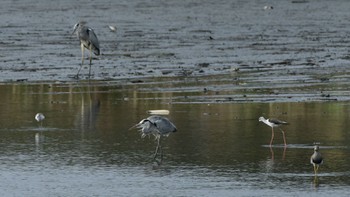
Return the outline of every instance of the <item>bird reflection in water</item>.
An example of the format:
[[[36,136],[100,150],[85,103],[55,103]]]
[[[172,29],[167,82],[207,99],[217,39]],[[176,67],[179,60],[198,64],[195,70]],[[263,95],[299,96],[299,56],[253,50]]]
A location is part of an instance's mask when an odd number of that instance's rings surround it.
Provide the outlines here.
[[[86,92],[87,97],[82,94],[81,101],[81,105],[80,110],[78,110],[76,122],[75,124],[78,129],[79,130],[83,132],[88,131],[94,131],[96,128],[96,124],[100,109],[100,107],[101,103],[99,98],[93,97],[94,94],[91,93],[91,88],[90,83]],[[81,92],[84,93],[84,92],[85,91]]]
[[[271,155],[271,160],[274,160],[274,151],[272,146],[269,146],[270,151]],[[286,151],[287,147],[285,146],[283,147],[282,160],[284,160],[286,155]]]
[[[317,189],[320,185],[318,176],[314,176],[312,184],[313,188]]]
[[[82,99],[81,109],[79,112],[78,117],[76,123],[77,127],[82,131],[92,131],[96,129],[96,123],[100,107],[100,100],[98,99],[89,99],[88,105],[87,103],[86,105],[84,99]]]
[[[266,159],[266,160],[261,163],[261,168],[265,169],[265,172],[268,173],[273,171],[275,162],[275,152],[273,148],[273,146],[269,146],[270,155],[271,156]],[[286,152],[287,147],[285,146],[284,145],[281,159],[282,161],[285,160]],[[279,148],[278,148],[276,149],[281,149]],[[280,152],[279,150],[278,152]]]

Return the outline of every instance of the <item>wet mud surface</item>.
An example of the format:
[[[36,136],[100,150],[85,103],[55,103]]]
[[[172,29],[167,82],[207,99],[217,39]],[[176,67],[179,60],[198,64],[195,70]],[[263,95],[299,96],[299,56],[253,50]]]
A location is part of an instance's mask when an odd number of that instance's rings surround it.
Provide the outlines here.
[[[344,0],[334,1],[279,1],[271,3],[270,1],[207,1],[138,1],[61,1],[55,2],[31,1],[3,1],[1,9],[0,72],[0,82],[5,83],[76,83],[74,77],[81,63],[81,54],[78,40],[75,35],[71,35],[73,26],[78,20],[85,20],[95,31],[99,39],[101,48],[101,56],[94,56],[92,68],[92,83],[108,86],[119,84],[127,84],[142,91],[154,93],[161,92],[190,92],[184,98],[184,102],[246,102],[345,101],[350,100],[349,89],[349,15],[348,8],[350,3]],[[88,78],[88,64],[82,70],[81,80]],[[110,31],[109,25],[116,26],[117,31]]]

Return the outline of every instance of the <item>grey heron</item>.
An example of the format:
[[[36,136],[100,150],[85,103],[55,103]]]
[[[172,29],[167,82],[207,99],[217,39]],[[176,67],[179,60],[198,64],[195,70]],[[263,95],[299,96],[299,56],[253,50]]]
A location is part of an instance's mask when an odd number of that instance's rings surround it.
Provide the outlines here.
[[[130,128],[129,130],[135,128],[139,128],[141,133],[141,137],[143,138],[146,136],[153,135],[157,141],[157,145],[155,153],[153,158],[155,161],[159,151],[160,151],[160,155],[161,157],[160,161],[162,161],[162,154],[161,139],[163,136],[166,137],[170,135],[172,133],[177,131],[177,129],[175,125],[168,119],[162,116],[154,115],[142,120],[137,124]]]
[[[290,124],[288,123],[287,122],[275,119],[265,119],[264,117],[260,117],[259,120],[259,121],[264,123],[272,128],[272,136],[270,141],[270,145],[271,147],[274,137],[274,128],[277,127],[281,126],[282,125],[286,125]],[[283,135],[284,145],[285,146],[287,146],[286,142],[285,135],[284,131],[281,129],[280,129]]]
[[[92,55],[92,51],[96,56],[100,55],[100,49],[99,42],[95,33],[93,29],[87,26],[85,26],[86,22],[80,22],[74,25],[74,29],[72,34],[76,33],[77,36],[80,41],[81,50],[82,54],[82,62],[77,74],[77,79],[84,62],[84,48],[87,48],[90,52],[90,57],[89,74],[89,78],[91,73]]]
[[[37,113],[35,116],[35,120],[38,122],[40,122],[40,126],[42,126],[42,122],[45,118],[45,116],[41,113]]]
[[[319,168],[319,165],[323,163],[323,158],[320,152],[319,151],[319,147],[320,146],[316,145],[314,147],[314,152],[311,157],[310,159],[310,163],[313,165],[315,174],[317,177],[317,172]]]

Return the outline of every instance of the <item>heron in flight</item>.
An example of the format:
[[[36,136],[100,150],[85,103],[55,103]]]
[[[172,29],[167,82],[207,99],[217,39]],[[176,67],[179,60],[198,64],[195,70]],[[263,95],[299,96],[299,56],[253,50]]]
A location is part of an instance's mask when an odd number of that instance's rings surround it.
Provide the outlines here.
[[[260,117],[259,120],[259,121],[264,123],[272,128],[272,136],[270,141],[270,145],[271,147],[274,137],[274,128],[276,127],[280,127],[282,125],[286,125],[290,124],[288,123],[287,122],[275,119],[265,119],[264,117]],[[283,135],[284,145],[285,146],[287,146],[286,142],[285,135],[284,131],[281,129],[280,129]]]
[[[92,51],[96,56],[100,55],[100,49],[99,42],[95,33],[93,29],[87,26],[85,26],[86,22],[80,22],[74,25],[73,35],[75,33],[80,41],[80,43],[82,54],[82,62],[77,74],[77,79],[84,62],[84,48],[87,48],[90,52],[90,57],[89,74],[89,78],[91,73],[92,55]]]
[[[317,176],[317,172],[319,168],[319,165],[323,163],[323,158],[320,152],[319,151],[319,147],[320,146],[316,145],[314,147],[314,152],[310,159],[310,163],[312,164],[314,168],[315,176]]]
[[[157,145],[153,160],[156,160],[159,151],[161,157],[160,161],[162,161],[163,153],[162,155],[161,139],[162,137],[166,137],[170,135],[172,133],[177,131],[177,129],[175,125],[168,119],[162,116],[154,115],[142,120],[137,124],[130,128],[129,130],[135,128],[135,127],[140,129],[142,139],[146,136],[153,135],[157,141]]]

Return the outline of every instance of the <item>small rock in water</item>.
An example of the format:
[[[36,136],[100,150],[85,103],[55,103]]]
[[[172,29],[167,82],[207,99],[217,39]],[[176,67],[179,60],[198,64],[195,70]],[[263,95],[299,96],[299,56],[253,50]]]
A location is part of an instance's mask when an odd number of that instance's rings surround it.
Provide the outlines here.
[[[264,6],[264,10],[272,10],[273,8],[273,6]]]

